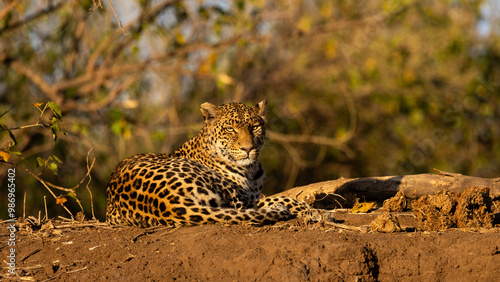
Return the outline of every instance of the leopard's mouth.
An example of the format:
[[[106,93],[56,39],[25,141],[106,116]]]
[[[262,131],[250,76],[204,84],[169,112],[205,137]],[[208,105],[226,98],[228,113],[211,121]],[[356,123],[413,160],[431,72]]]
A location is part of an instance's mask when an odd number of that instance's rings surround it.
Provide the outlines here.
[[[259,153],[254,150],[249,151],[251,152],[241,151],[231,154],[230,155],[233,160],[237,165],[244,166],[251,164],[257,159],[258,154]]]
[[[248,157],[247,158],[236,160],[236,163],[240,166],[246,166],[251,164],[254,163],[255,160]]]
[[[244,150],[235,150],[223,149],[219,151],[219,156],[220,156],[229,161],[231,161],[235,163],[240,166],[246,166],[254,163],[258,158],[259,154],[259,150],[257,149],[253,149],[248,152]]]

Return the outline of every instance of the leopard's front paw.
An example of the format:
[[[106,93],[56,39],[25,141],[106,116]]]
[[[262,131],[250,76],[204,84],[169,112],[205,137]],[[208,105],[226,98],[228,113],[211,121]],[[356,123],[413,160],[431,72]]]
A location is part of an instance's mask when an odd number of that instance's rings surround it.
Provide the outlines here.
[[[267,208],[270,210],[275,213],[279,214],[281,219],[287,219],[291,217],[292,217],[292,215],[288,208],[283,205],[279,203],[273,203]]]
[[[333,222],[334,220],[333,215],[332,217],[331,213],[326,210],[318,209],[308,209],[301,212],[297,215],[298,217],[303,219],[306,222],[322,222],[324,221],[329,222]]]

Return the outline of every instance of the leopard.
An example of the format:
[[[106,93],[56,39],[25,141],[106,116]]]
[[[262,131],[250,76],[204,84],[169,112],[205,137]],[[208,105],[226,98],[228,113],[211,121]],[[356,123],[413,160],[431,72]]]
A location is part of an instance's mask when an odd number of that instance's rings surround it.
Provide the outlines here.
[[[264,197],[262,193],[265,177],[264,169],[258,159],[266,134],[266,116],[267,101],[263,100],[253,106],[234,102],[217,106],[208,102],[201,104],[200,109],[205,122],[200,132],[172,153],[146,153],[134,155],[121,161],[112,172],[107,185],[107,198],[106,221],[111,225],[129,225],[143,228],[159,226],[186,226],[212,223],[265,225],[300,217],[311,221],[332,220],[331,215],[325,210],[316,209],[305,203],[287,196],[274,196]]]

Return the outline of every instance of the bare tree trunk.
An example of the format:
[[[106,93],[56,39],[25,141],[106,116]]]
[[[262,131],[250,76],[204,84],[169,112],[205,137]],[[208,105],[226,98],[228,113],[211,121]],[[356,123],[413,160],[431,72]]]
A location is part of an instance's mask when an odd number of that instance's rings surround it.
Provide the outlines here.
[[[335,198],[334,193],[343,197],[354,194],[358,198],[362,198],[367,201],[377,201],[381,202],[393,196],[399,191],[403,191],[408,198],[412,199],[416,199],[422,196],[432,194],[446,188],[453,192],[461,192],[470,187],[488,187],[492,198],[500,197],[500,178],[482,178],[462,175],[454,173],[450,173],[437,170],[440,174],[424,174],[400,176],[392,176],[361,178],[348,179],[342,178],[336,180],[314,183],[306,186],[296,187],[277,194],[274,196],[288,196],[315,206],[319,205],[325,207],[326,202],[337,201],[342,197]]]

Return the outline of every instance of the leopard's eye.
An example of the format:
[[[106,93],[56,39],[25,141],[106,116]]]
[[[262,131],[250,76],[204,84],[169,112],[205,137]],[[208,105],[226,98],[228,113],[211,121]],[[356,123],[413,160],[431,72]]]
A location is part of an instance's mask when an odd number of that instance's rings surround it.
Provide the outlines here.
[[[251,130],[252,128],[252,131],[256,131],[260,129],[261,125],[259,125],[261,124],[257,125],[252,126]]]
[[[224,127],[224,130],[229,133],[233,133],[234,132],[234,128],[230,127]]]

